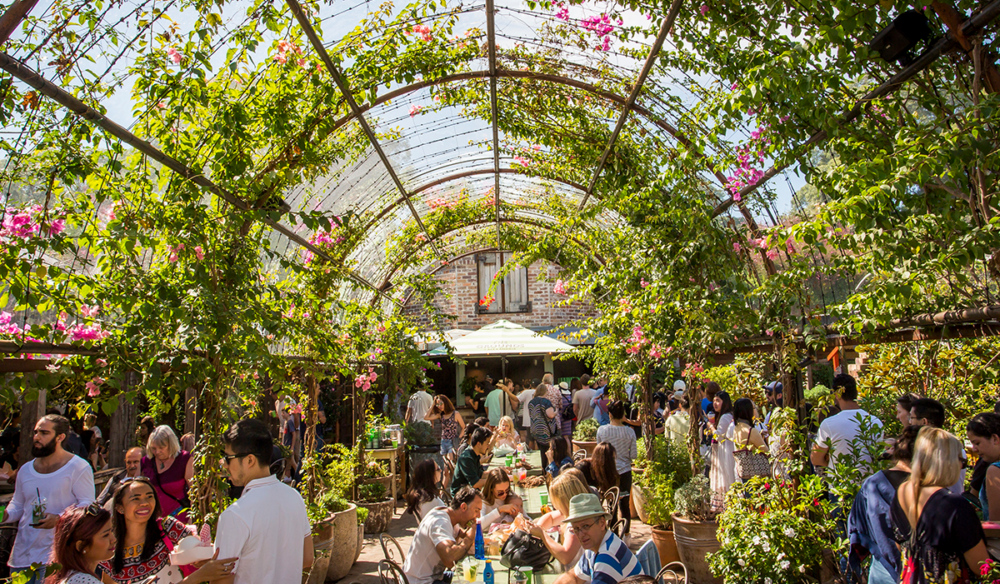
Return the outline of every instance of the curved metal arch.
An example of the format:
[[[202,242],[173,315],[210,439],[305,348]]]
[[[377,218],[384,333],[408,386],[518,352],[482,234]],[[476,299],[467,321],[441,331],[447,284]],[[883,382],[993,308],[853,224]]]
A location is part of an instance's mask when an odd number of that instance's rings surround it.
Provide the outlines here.
[[[727,183],[725,176],[712,165],[705,154],[693,147],[693,143],[682,133],[669,123],[655,116],[651,111],[636,103],[629,104],[627,97],[599,88],[595,85],[560,75],[527,71],[497,70],[495,76],[499,78],[528,79],[542,81],[576,88],[593,94],[622,106],[626,106],[669,134],[706,162],[706,166],[724,187]],[[490,78],[490,71],[482,70],[447,75],[439,78],[417,82],[383,94],[370,103],[358,104],[358,113],[364,113],[376,106],[421,89],[438,85],[461,81]],[[307,125],[300,134],[289,142],[285,150],[291,155],[292,146],[300,138],[310,135],[320,122],[332,113],[328,108],[316,116],[313,123]],[[314,136],[313,140],[322,140],[356,118],[353,112],[338,119],[320,135]],[[273,169],[274,163],[266,166],[257,176],[263,175]],[[274,161],[279,160],[281,156],[275,156]]]
[[[493,174],[497,171],[490,169],[477,169],[479,170],[466,171],[450,174],[420,186],[410,191],[410,197],[432,188],[456,180],[472,176],[489,175]],[[404,198],[400,197],[391,204],[386,207],[367,224],[366,230],[370,228],[376,224],[397,207],[404,202]],[[556,178],[544,177],[538,176],[544,180],[549,180],[586,192],[586,190],[584,186],[574,182]],[[515,169],[503,169],[499,169],[499,174],[517,174],[530,177],[534,175],[524,175]]]
[[[565,234],[557,228],[558,226],[539,221],[521,218],[501,218],[500,223],[512,223],[528,225],[541,228],[554,233]],[[602,265],[606,265],[606,260],[585,243],[572,236],[566,235],[568,241],[571,241]],[[452,228],[437,235],[436,240],[453,232],[478,225],[494,223],[494,218],[466,223]],[[396,262],[380,284],[379,289],[384,292],[389,289],[392,278],[399,270],[401,262]],[[406,259],[407,259],[429,244],[429,242],[422,242]]]

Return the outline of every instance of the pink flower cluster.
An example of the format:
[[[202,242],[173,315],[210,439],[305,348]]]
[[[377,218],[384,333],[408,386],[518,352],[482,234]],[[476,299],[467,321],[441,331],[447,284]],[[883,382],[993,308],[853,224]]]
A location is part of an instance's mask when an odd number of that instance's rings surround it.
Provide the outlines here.
[[[423,25],[416,25],[405,34],[418,34],[423,41],[427,42],[432,40],[433,38],[430,27]]]
[[[594,33],[597,37],[602,38],[601,44],[597,45],[594,49],[606,51],[610,50],[610,35],[614,30],[614,26],[611,22],[610,18],[605,12],[599,16],[594,16],[586,18],[582,23],[583,28]]]
[[[629,355],[639,355],[645,346],[649,345],[649,357],[653,359],[659,359],[671,351],[671,347],[664,348],[658,344],[652,343],[646,338],[640,325],[634,325],[630,337],[625,341],[626,347],[625,352]]]
[[[26,240],[43,232],[42,217],[44,213],[41,205],[36,204],[22,209],[14,207],[7,207],[3,213],[3,219],[0,223],[0,242],[7,242],[16,239]],[[55,218],[43,229],[47,235],[52,236],[60,234],[65,228],[66,223],[62,213],[55,212]]]
[[[88,396],[92,398],[99,396],[101,392],[100,387],[102,385],[105,383],[105,379],[104,379],[96,375],[94,378],[86,383],[85,386],[88,391]]]
[[[553,293],[561,295],[567,295],[568,293],[566,286],[566,284],[562,279],[558,279],[555,284],[553,288]]]
[[[302,55],[302,49],[290,41],[282,40],[278,42],[278,53],[272,58],[281,64],[285,64],[291,55]],[[296,60],[297,66],[302,66],[306,63],[305,59],[300,58]]]
[[[344,237],[336,233],[338,226],[331,231],[317,231],[308,239],[309,243],[322,248],[330,248],[344,241]],[[305,263],[310,264],[314,258],[314,255],[312,251],[307,250],[305,253]],[[334,222],[339,226],[340,222],[339,217],[334,217]]]
[[[185,249],[185,244],[179,243],[176,247],[172,246],[168,246],[169,252],[168,261],[171,263],[175,263],[178,261],[180,252]]]
[[[569,10],[565,3],[560,3],[556,5],[559,9],[555,15],[555,18],[560,20],[567,21],[569,20]]]
[[[96,323],[89,325],[80,323],[75,325],[66,331],[71,340],[76,341],[100,341],[110,336],[110,332],[102,330],[100,323]]]
[[[479,305],[484,307],[488,309],[495,301],[494,297],[490,295],[486,295],[479,301]]]
[[[355,379],[354,383],[355,387],[363,390],[364,391],[371,389],[371,384],[377,380],[378,376],[373,368],[369,367],[367,373],[360,373]]]
[[[413,117],[422,113],[423,109],[423,107],[418,105],[412,105],[409,111],[410,118],[411,117]]]
[[[530,163],[529,160],[519,155],[515,155],[513,158],[515,164],[525,167],[529,166]]]
[[[688,363],[685,368],[682,374],[683,377],[691,377],[698,374],[704,372],[704,368],[700,364],[696,363]]]
[[[433,210],[441,208],[452,209],[459,205],[457,200],[447,200],[442,197],[438,197],[429,201],[428,202],[428,206]]]
[[[170,60],[175,64],[179,64],[183,60],[184,56],[173,47],[167,48],[167,54]]]

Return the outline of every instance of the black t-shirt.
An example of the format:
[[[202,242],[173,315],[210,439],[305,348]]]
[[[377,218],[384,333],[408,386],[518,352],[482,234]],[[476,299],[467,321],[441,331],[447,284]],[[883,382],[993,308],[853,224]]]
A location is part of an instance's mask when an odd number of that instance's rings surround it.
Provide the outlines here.
[[[473,401],[473,406],[474,413],[478,416],[486,416],[485,400],[487,395],[485,391],[482,391],[477,388],[472,390],[471,398]]]
[[[902,566],[906,566],[910,558],[914,564],[914,578],[912,582],[916,584],[943,584],[949,570],[958,575],[958,579],[948,581],[957,584],[969,582],[978,574],[970,570],[963,555],[986,538],[978,516],[972,506],[963,496],[951,493],[943,487],[929,497],[917,522],[916,536],[911,539],[911,528],[905,513],[899,503],[897,494],[891,504],[891,520],[895,538],[903,547]]]

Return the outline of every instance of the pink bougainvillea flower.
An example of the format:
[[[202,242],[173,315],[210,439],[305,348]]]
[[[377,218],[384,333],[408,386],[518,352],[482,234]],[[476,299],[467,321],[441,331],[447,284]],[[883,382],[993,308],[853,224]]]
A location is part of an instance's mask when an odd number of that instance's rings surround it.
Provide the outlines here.
[[[296,63],[299,67],[304,67],[307,62],[305,59],[298,59],[297,58]]]
[[[195,246],[194,249],[195,254],[198,260],[200,260],[204,259],[204,254],[203,250],[201,246]]]
[[[480,305],[488,308],[495,302],[495,298],[490,295],[485,295],[479,302]]]
[[[100,311],[100,307],[95,305],[95,306],[82,305],[80,308],[80,314],[85,317],[90,318],[96,317]]]
[[[767,329],[764,333],[768,336],[772,336],[774,335],[774,331],[771,329]]]
[[[9,324],[12,320],[13,316],[11,313],[4,311],[0,311],[0,325],[5,325]]]
[[[422,106],[416,105],[411,105],[409,112],[410,117],[413,117],[422,113]]]
[[[707,4],[703,4],[700,8],[700,12],[702,16],[704,16],[708,13],[709,9],[708,5]]]
[[[183,60],[184,56],[173,47],[167,48],[167,54],[170,60],[175,64],[179,64]]]
[[[769,249],[766,251],[766,255],[768,259],[773,260],[777,259],[779,252],[775,249]]]
[[[742,251],[742,247],[739,242],[734,242],[733,244],[733,248],[734,252],[739,253]]]
[[[529,160],[519,155],[515,155],[513,158],[515,164],[526,167],[529,166]]]
[[[160,109],[165,109],[166,107],[166,106],[165,102],[161,101],[157,103],[157,108]]]
[[[84,385],[88,391],[88,396],[92,398],[100,395],[101,391],[99,387],[91,381],[89,381]]]
[[[648,282],[643,278],[640,280],[640,284],[642,288],[645,288],[649,286],[651,284]]]
[[[567,295],[567,291],[565,283],[562,279],[558,279],[555,284],[553,288],[553,293],[561,295]]]
[[[47,228],[49,235],[52,236],[60,234],[65,228],[66,221],[60,218],[53,221]]]
[[[96,364],[101,367],[105,367],[109,364],[108,363],[105,359],[101,358],[96,359]]]

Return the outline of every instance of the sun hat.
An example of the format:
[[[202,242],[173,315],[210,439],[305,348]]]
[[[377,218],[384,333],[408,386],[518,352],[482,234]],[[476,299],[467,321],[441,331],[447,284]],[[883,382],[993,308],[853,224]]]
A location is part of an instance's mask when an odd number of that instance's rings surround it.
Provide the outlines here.
[[[676,391],[680,390],[681,391],[686,390],[686,383],[682,380],[676,380],[673,384],[673,389]]]
[[[569,502],[569,516],[563,519],[563,523],[571,522],[581,520],[592,517],[601,516],[608,517],[609,515],[603,507],[598,496],[592,493],[574,495]]]
[[[558,387],[563,390],[567,390],[569,389],[569,385],[564,381],[563,381],[558,384]]]

